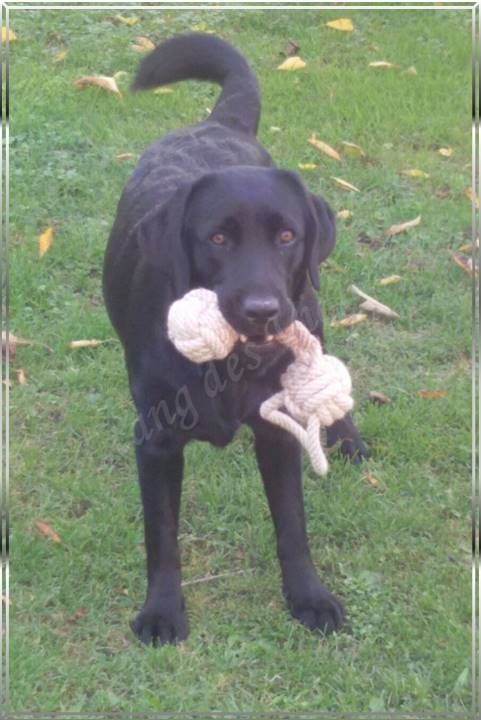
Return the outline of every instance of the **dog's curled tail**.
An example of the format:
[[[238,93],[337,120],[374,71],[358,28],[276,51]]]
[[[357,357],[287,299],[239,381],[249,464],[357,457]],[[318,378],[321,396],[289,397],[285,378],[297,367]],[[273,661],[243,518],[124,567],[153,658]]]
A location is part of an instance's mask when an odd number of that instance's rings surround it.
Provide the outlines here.
[[[251,134],[256,134],[260,115],[260,94],[258,82],[251,68],[243,56],[229,43],[214,35],[203,33],[190,33],[175,36],[161,43],[142,60],[132,87],[134,91],[150,88],[188,79],[206,80],[219,83],[222,87],[222,91],[209,118],[227,126]]]

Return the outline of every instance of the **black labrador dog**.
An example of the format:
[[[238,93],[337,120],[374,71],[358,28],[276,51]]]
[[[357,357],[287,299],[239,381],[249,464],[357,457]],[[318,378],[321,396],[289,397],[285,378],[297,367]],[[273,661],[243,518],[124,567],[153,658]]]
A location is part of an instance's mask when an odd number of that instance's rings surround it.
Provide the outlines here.
[[[275,342],[275,333],[297,317],[323,342],[322,319],[315,290],[319,288],[318,267],[335,245],[335,218],[326,201],[308,191],[297,173],[275,167],[267,151],[255,140],[261,108],[258,83],[246,60],[228,43],[212,35],[196,33],[174,37],[161,44],[142,60],[132,89],[145,89],[185,79],[213,80],[223,87],[219,98],[208,119],[165,136],[148,147],[123,190],[106,252],[104,271],[104,295],[110,319],[123,344],[131,392],[138,414],[135,429],[135,447],[144,514],[148,588],[145,604],[131,626],[143,643],[163,643],[186,639],[188,629],[181,580],[178,534],[184,445],[195,438],[223,447],[232,440],[242,422],[253,428],[255,450],[276,532],[283,590],[291,614],[308,628],[329,631],[340,628],[345,614],[341,602],[323,586],[316,572],[308,547],[303,504],[300,448],[292,436],[259,418],[259,404],[280,389],[279,378],[292,359],[290,351]],[[226,360],[196,365],[179,354],[166,336],[166,313],[172,302],[197,286],[216,291],[223,315],[243,337]],[[359,460],[367,451],[349,415],[328,429],[327,445],[338,443],[343,454]]]

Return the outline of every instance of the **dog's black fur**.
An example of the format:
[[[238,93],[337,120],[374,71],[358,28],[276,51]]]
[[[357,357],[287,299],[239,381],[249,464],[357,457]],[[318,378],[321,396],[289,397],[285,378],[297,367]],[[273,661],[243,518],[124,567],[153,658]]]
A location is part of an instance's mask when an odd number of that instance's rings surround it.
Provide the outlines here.
[[[187,621],[183,597],[177,536],[183,467],[183,446],[193,438],[222,446],[230,442],[243,422],[254,431],[256,454],[275,528],[284,595],[292,615],[311,629],[332,630],[341,626],[345,614],[341,602],[321,584],[311,559],[305,527],[300,450],[292,436],[261,419],[258,412],[261,402],[280,389],[279,378],[291,359],[290,351],[265,338],[297,317],[323,342],[322,318],[314,289],[318,289],[318,268],[335,244],[335,218],[326,202],[308,191],[297,174],[277,168],[255,137],[260,113],[258,82],[244,58],[231,45],[212,35],[192,34],[172,38],[158,46],[142,61],[133,88],[142,89],[190,78],[219,82],[223,91],[207,120],[168,134],[147,148],[123,191],[106,252],[104,272],[104,295],[110,318],[123,344],[131,391],[138,413],[135,435],[137,463],[144,513],[148,587],[145,605],[131,626],[138,637],[146,643],[174,642],[187,636]],[[196,286],[216,290],[224,317],[249,340],[238,344],[226,361],[195,365],[179,354],[166,336],[166,313],[171,303]],[[367,452],[352,421],[348,416],[328,429],[328,445],[339,442],[342,453],[358,460]]]

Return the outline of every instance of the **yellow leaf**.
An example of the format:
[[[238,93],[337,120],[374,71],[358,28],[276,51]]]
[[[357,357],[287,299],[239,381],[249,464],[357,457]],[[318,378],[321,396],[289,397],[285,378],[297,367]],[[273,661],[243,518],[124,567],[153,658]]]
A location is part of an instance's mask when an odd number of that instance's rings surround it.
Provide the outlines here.
[[[51,246],[53,241],[54,233],[53,229],[51,226],[44,230],[38,237],[38,252],[40,258],[48,251]]]
[[[337,212],[336,216],[338,219],[345,220],[352,218],[353,212],[347,209],[342,209]]]
[[[474,202],[476,208],[479,208],[479,198],[476,192],[474,195],[471,187],[467,187],[464,191],[464,195],[472,202]]]
[[[106,90],[120,95],[120,92],[114,77],[105,76],[99,75],[93,76],[85,76],[75,81],[74,84],[77,88],[83,88],[89,86],[96,86]]]
[[[336,150],[326,143],[316,138],[315,134],[312,134],[308,141],[309,143],[321,152],[330,157],[338,161],[342,160],[340,156]]]
[[[170,87],[160,87],[152,91],[155,94],[169,94],[174,92],[174,89]]]
[[[14,31],[9,28],[8,34],[8,38],[9,42],[15,41],[17,38],[17,36]],[[7,38],[7,30],[6,26],[2,26],[2,42],[6,42]]]
[[[276,126],[270,126],[270,131],[275,133],[283,131],[282,130],[280,127]]]
[[[104,340],[90,339],[88,340],[74,340],[69,343],[69,347],[73,349],[91,347],[98,347],[106,341]]]
[[[50,525],[43,521],[38,520],[34,522],[36,527],[43,536],[51,540],[56,543],[60,543],[61,540],[58,534],[52,529]]]
[[[379,480],[369,471],[363,475],[363,478],[370,486],[380,490],[384,488],[383,487]]]
[[[369,63],[369,67],[376,68],[393,68],[394,64],[390,62],[386,61],[374,61]]]
[[[401,279],[402,278],[398,275],[392,275],[380,279],[378,284],[384,285],[382,286],[398,283]]]
[[[333,327],[350,327],[365,321],[367,319],[367,315],[364,313],[356,313],[347,316],[340,320],[335,320],[331,321],[330,326]]]
[[[135,154],[134,154],[130,152],[126,152],[122,153],[119,153],[114,156],[114,159],[120,160],[129,159],[135,158]]]
[[[315,167],[319,167],[314,163],[298,163],[298,168],[302,170],[311,170],[317,168]]]
[[[209,34],[213,34],[215,31],[208,29],[208,24],[204,21],[202,21],[192,26],[191,29],[194,32],[203,32]]]
[[[416,394],[420,397],[424,399],[438,399],[447,396],[447,390],[436,390],[422,389],[418,390]]]
[[[442,147],[438,149],[438,154],[439,154],[444,157],[451,157],[453,153],[453,149],[449,147]]]
[[[114,17],[119,23],[127,26],[131,26],[135,25],[138,21],[138,17],[129,17],[118,14]]]
[[[415,219],[398,224],[391,225],[386,231],[388,235],[395,235],[405,231],[420,224],[421,220],[421,216],[417,216]]]
[[[339,19],[331,21],[326,22],[326,25],[329,27],[340,31],[349,32],[353,31],[353,24],[351,19],[347,18],[339,18]]]
[[[428,178],[429,174],[419,169],[415,168],[411,169],[407,169],[401,170],[400,174],[411,177],[420,178]]]
[[[331,176],[331,179],[341,188],[345,190],[357,192],[361,191],[356,187],[347,181],[341,178]]]
[[[361,147],[354,143],[347,141],[342,141],[341,145],[343,146],[344,154],[349,156],[356,157],[365,157],[365,152]]]
[[[62,48],[54,57],[54,62],[56,63],[60,63],[64,61],[68,53],[68,51],[66,48]]]
[[[306,67],[306,63],[298,56],[293,56],[288,58],[280,64],[277,68],[279,70],[289,70],[289,71],[301,69]]]
[[[27,380],[25,371],[21,368],[15,370],[15,378],[17,382],[18,383],[23,385],[27,383]]]
[[[130,47],[138,52],[146,52],[150,51],[155,48],[155,44],[148,38],[144,36],[136,36],[135,39],[135,44]]]

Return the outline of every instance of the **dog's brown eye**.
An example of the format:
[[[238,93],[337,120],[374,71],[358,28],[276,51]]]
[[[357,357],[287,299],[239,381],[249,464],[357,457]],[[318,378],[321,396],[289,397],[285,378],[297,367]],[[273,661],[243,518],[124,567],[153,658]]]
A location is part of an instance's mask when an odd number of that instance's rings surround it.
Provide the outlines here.
[[[216,233],[212,235],[210,239],[212,243],[219,246],[225,244],[225,238],[224,234],[220,233]]]
[[[285,229],[280,232],[278,236],[279,242],[282,244],[288,244],[292,242],[295,237],[294,232],[288,229]]]

